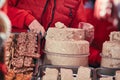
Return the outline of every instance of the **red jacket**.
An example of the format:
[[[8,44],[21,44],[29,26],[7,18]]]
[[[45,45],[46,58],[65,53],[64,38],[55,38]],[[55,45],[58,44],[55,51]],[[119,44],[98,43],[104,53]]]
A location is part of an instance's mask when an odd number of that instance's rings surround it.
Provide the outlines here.
[[[46,30],[47,30],[48,27],[53,26],[54,26],[54,24],[58,21],[63,22],[66,26],[73,27],[78,27],[78,23],[81,21],[85,21],[86,18],[85,17],[83,6],[82,0],[9,0],[8,3],[9,4],[8,7],[8,15],[12,23],[13,27],[13,31],[18,32],[24,31],[28,29],[27,27],[35,18],[43,25]]]

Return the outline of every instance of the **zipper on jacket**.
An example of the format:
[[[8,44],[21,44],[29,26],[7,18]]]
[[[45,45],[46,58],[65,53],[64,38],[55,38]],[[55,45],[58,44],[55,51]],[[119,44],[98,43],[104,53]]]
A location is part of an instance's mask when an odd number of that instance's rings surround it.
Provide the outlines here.
[[[46,1],[43,12],[42,13],[41,17],[41,21],[40,21],[42,25],[42,19],[45,12],[47,8],[48,4],[50,0],[46,0]]]
[[[71,27],[73,21],[73,17],[72,8],[69,7],[70,11],[69,16],[71,19],[70,23],[69,23],[68,27]]]
[[[54,0],[54,6],[52,12],[52,17],[47,27],[46,31],[47,31],[53,21],[55,11],[56,5],[56,0]]]
[[[70,11],[69,15],[72,19],[72,14],[73,16],[72,12],[72,8],[70,8],[69,7]]]
[[[73,8],[69,7],[70,11],[69,16],[71,19],[70,24],[69,22],[68,27],[71,27],[73,23],[74,19],[76,15],[77,10],[76,8],[74,13],[73,15],[72,9]],[[77,8],[79,4],[80,5],[81,0],[80,2],[80,0],[78,1],[79,3],[78,2]]]

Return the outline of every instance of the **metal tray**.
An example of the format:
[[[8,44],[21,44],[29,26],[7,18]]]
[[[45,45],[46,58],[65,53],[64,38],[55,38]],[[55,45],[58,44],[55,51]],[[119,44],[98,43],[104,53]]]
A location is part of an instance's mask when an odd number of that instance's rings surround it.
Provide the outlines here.
[[[113,77],[113,80],[114,80],[115,74],[116,71],[119,70],[120,70],[120,68],[106,68],[102,67],[100,68],[96,68],[95,73],[96,71],[96,77],[95,75],[96,79],[97,80],[98,80],[102,77]]]
[[[60,68],[71,69],[72,69],[73,73],[73,76],[75,80],[76,80],[77,73],[78,69],[78,67],[64,66],[50,65],[43,65],[38,67],[40,68],[37,70],[39,70],[37,76],[33,78],[35,78],[35,80],[42,80],[42,76],[45,75],[45,69],[48,68],[54,68],[58,70],[60,73]],[[96,80],[95,77],[94,73],[95,75],[95,71],[94,68],[89,67],[87,67],[91,69],[91,76],[92,80]],[[60,75],[60,74],[59,73],[59,75]],[[59,80],[60,80],[60,79],[59,78]]]

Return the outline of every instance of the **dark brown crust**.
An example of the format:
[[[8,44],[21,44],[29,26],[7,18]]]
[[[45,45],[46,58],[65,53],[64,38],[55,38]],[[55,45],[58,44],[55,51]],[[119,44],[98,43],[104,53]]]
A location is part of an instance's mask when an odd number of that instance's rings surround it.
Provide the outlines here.
[[[12,69],[16,75],[16,77],[18,73],[23,74],[24,74],[24,75],[28,72],[32,73],[35,67],[35,64],[33,62],[34,59],[36,59],[40,58],[40,53],[39,55],[40,51],[40,37],[34,33],[32,32],[30,32],[26,33],[22,32],[18,34],[13,35],[15,36],[14,37],[10,37],[12,40],[11,44],[10,41],[8,45],[8,42],[5,48],[5,50],[10,52],[9,57],[9,61],[7,55],[5,56],[7,57],[6,60],[8,62],[7,67],[8,65],[8,70]],[[29,75],[29,79],[31,76],[32,75]]]

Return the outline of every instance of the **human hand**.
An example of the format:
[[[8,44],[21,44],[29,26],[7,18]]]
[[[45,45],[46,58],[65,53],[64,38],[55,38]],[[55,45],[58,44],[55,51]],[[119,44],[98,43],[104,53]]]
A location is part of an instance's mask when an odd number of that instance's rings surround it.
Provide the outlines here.
[[[30,30],[36,33],[41,33],[42,37],[45,36],[45,30],[43,26],[36,20],[33,20],[28,27],[29,27]]]
[[[78,28],[83,29],[85,32],[85,40],[89,41],[91,44],[94,38],[94,26],[91,25],[91,24],[83,22],[80,22],[78,26]]]

